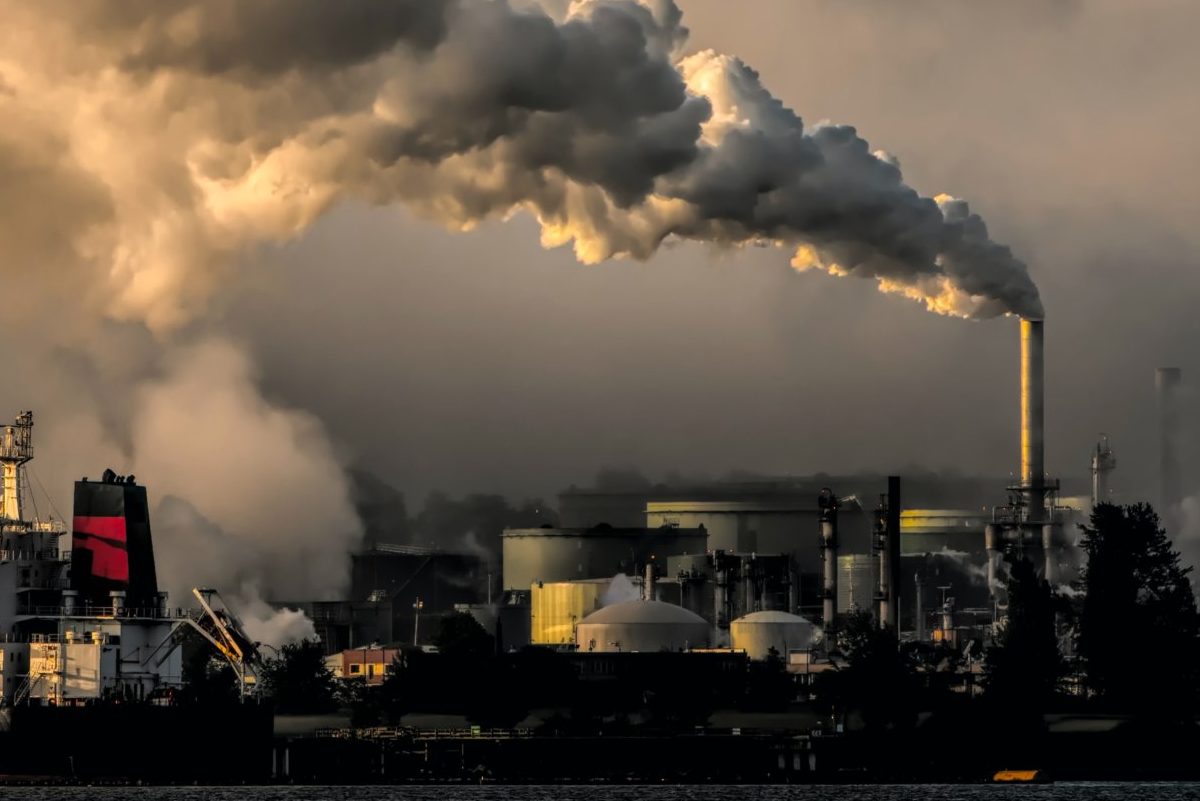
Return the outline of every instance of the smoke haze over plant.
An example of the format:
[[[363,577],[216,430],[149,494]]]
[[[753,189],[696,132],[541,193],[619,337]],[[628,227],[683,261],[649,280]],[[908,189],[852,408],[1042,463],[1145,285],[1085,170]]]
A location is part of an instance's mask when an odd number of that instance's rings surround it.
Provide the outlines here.
[[[1200,13],[1180,4],[1058,3],[993,7],[761,1],[730,15],[726,2],[645,3],[320,2],[86,2],[0,5],[0,257],[15,336],[6,337],[7,405],[37,409],[40,477],[65,499],[69,480],[108,466],[137,474],[172,511],[179,536],[196,538],[196,569],[221,552],[235,581],[278,595],[335,593],[343,576],[270,565],[344,550],[360,538],[341,468],[358,462],[418,500],[431,488],[544,494],[611,464],[720,473],[733,466],[768,472],[899,468],[915,462],[1002,474],[1015,465],[1015,334],[1006,327],[953,324],[847,283],[795,277],[792,267],[860,276],[937,311],[971,317],[1041,313],[1041,296],[1002,239],[1032,260],[1048,305],[1048,465],[1058,473],[1082,472],[1096,433],[1109,431],[1121,462],[1113,486],[1133,493],[1150,466],[1151,362],[1179,362],[1188,377],[1200,369],[1183,342],[1195,339],[1197,174],[1191,154],[1197,57],[1188,37]],[[271,519],[285,493],[305,499],[303,515]]]

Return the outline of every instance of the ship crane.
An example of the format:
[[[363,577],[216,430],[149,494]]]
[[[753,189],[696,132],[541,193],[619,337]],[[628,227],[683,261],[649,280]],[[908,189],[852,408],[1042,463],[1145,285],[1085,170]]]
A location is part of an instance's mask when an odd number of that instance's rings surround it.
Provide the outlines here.
[[[150,654],[146,661],[157,670],[181,644],[189,631],[195,631],[212,645],[233,670],[239,681],[240,698],[244,701],[247,694],[247,684],[253,684],[262,665],[262,659],[255,644],[245,633],[241,622],[214,588],[193,588],[192,592],[201,606],[201,614],[197,617],[190,616],[179,621],[173,628],[170,635]],[[219,608],[213,601],[219,602]]]

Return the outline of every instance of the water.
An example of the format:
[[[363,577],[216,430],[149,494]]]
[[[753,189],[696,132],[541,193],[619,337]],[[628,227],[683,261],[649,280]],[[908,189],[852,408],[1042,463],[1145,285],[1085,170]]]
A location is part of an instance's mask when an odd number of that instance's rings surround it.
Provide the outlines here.
[[[475,786],[235,787],[56,787],[0,788],[0,801],[176,801],[405,801],[689,801],[696,798],[706,801],[921,801],[1125,801],[1200,801],[1200,783],[1072,783],[1030,786],[962,785],[722,786]]]

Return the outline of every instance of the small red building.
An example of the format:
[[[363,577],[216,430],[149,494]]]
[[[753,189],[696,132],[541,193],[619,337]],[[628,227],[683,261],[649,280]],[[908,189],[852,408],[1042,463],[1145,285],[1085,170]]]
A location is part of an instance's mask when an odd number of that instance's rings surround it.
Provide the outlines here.
[[[358,648],[348,649],[327,659],[327,663],[336,678],[354,679],[361,678],[369,685],[380,685],[394,670],[394,663],[401,650],[398,646],[386,646],[373,645]]]

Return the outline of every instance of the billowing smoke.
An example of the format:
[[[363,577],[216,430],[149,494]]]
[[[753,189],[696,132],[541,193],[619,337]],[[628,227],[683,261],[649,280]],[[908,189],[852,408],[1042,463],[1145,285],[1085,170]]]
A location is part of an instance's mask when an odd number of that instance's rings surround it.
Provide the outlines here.
[[[255,258],[258,247],[295,238],[337,202],[401,203],[455,230],[522,212],[537,218],[546,247],[570,244],[581,262],[650,257],[665,243],[684,238],[725,246],[772,244],[789,250],[795,268],[863,277],[945,314],[1042,316],[1040,300],[1023,264],[990,238],[982,220],[960,199],[923,196],[905,184],[896,159],[873,149],[848,125],[807,125],[763,87],[757,74],[738,58],[709,51],[688,54],[680,10],[669,0],[583,0],[512,5],[498,0],[84,0],[33,4],[0,0],[0,262],[9,288],[8,325],[30,344],[21,358],[59,362],[69,389],[37,407],[68,421],[75,435],[39,458],[90,459],[64,468],[78,475],[124,459],[162,502],[155,516],[164,571],[177,600],[188,583],[213,583],[246,598],[336,595],[345,585],[345,551],[359,539],[339,456],[316,420],[261,398],[252,362],[237,342],[212,337],[207,302]]]
[[[342,596],[349,579],[348,554],[361,540],[361,528],[350,501],[344,463],[315,417],[268,403],[259,393],[252,365],[241,350],[227,341],[207,338],[197,343],[163,348],[163,362],[150,375],[132,382],[125,391],[102,384],[94,396],[79,392],[79,376],[62,378],[66,390],[58,397],[49,392],[36,417],[37,458],[30,464],[39,485],[60,496],[55,512],[69,511],[70,481],[84,475],[97,476],[106,465],[134,474],[148,486],[159,584],[175,607],[192,605],[191,587],[216,587],[256,639],[274,644],[314,634],[311,623],[295,612],[274,612],[264,600],[330,600]],[[120,406],[124,425],[112,425],[106,418],[105,406]]]
[[[807,125],[762,86],[756,73],[736,57],[707,51],[686,55],[681,13],[671,0],[577,0],[560,17],[491,0],[372,0],[352,4],[283,0],[90,0],[49,11],[17,2],[2,6],[6,22],[0,66],[8,105],[36,118],[61,139],[63,168],[83,171],[108,212],[79,245],[106,279],[109,313],[164,329],[194,316],[237,257],[259,242],[293,238],[336,201],[351,197],[379,204],[401,202],[456,229],[524,210],[538,218],[545,246],[571,244],[579,260],[590,263],[616,257],[647,258],[672,237],[729,245],[772,243],[791,249],[795,267],[869,278],[940,313],[980,317],[1010,313],[1041,317],[1039,296],[1025,269],[960,199],[924,197],[905,183],[895,158],[873,149],[849,125]]]
[[[242,352],[226,343],[210,341],[178,351],[177,360],[162,378],[140,386],[134,401],[133,462],[138,474],[153,478],[152,492],[161,499],[153,525],[162,580],[173,598],[183,598],[192,585],[216,586],[240,602],[237,611],[247,619],[262,618],[262,596],[283,600],[332,600],[349,582],[347,554],[357,543],[361,529],[352,507],[342,466],[317,421],[306,414],[271,406],[259,396],[250,366]]]

